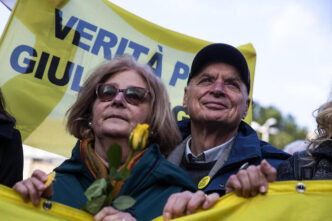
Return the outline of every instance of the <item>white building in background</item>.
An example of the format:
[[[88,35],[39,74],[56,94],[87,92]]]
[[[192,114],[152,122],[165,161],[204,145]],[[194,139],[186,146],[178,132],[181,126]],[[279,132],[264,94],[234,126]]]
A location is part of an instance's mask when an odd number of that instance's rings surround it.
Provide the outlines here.
[[[62,163],[66,158],[62,156],[42,150],[25,145],[23,145],[24,161],[23,179],[30,177],[33,171],[37,169],[44,171],[45,173],[49,173],[56,167]]]

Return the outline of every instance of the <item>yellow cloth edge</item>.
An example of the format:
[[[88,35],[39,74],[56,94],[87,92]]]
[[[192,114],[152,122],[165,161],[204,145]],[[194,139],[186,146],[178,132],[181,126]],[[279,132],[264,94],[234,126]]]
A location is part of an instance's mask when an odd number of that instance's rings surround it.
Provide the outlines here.
[[[44,198],[41,198],[41,202],[36,206],[35,206],[30,202],[26,203],[17,192],[10,188],[6,186],[2,185],[0,185],[0,199],[9,201],[14,204],[17,204],[21,206],[28,207],[29,209],[50,214],[55,216],[59,216],[63,218],[65,218],[69,220],[92,220],[92,216],[84,211],[80,210],[52,201],[52,206],[49,210],[45,210],[43,207],[43,203],[48,200]]]
[[[260,195],[256,196],[256,197],[275,196],[283,194],[299,194],[310,195],[323,193],[327,193],[332,194],[332,180],[307,180],[305,181],[281,181],[277,182],[269,183],[268,192],[264,195]],[[214,206],[207,210],[199,209],[196,213],[192,214],[195,216],[194,220],[204,220],[207,213],[211,212],[214,208],[215,210],[222,209],[223,211],[227,210],[227,207],[231,208],[235,205],[240,204],[244,204],[248,203],[256,198],[254,197],[247,198],[239,197],[233,192],[220,197]],[[306,189],[303,194],[296,191],[296,186],[300,183],[305,185]],[[191,215],[190,216],[186,216],[180,217],[173,220],[183,220],[183,221],[192,219]],[[162,221],[164,217],[160,216],[156,218],[155,217],[154,221]]]

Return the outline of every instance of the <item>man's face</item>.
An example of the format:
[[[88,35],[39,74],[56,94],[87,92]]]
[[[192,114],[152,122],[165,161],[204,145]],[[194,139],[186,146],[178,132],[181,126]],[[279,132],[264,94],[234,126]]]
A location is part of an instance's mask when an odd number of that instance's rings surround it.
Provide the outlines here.
[[[188,109],[189,115],[193,122],[204,123],[221,123],[233,127],[237,127],[242,119],[246,116],[250,103],[250,99],[247,94],[247,90],[245,85],[242,81],[240,75],[234,66],[223,63],[213,63],[208,65],[198,74],[192,79],[188,87],[185,88],[185,93],[183,101],[183,106]]]

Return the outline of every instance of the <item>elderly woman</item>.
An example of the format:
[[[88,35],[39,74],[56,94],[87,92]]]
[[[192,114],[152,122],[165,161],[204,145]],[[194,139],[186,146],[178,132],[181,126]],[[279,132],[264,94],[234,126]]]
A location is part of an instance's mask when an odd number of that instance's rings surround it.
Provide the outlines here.
[[[167,155],[181,139],[170,109],[169,99],[164,85],[154,74],[151,68],[146,65],[138,64],[132,56],[123,55],[98,68],[86,81],[78,95],[77,100],[69,110],[67,126],[70,133],[79,139],[73,150],[71,158],[55,169],[56,173],[55,181],[52,186],[53,195],[50,188],[45,189],[44,184],[47,178],[46,174],[40,171],[35,171],[32,177],[16,184],[14,189],[19,192],[26,201],[31,200],[34,204],[38,204],[40,194],[53,200],[74,207],[79,208],[87,202],[84,192],[96,179],[107,176],[108,163],[106,152],[112,143],[119,143],[122,148],[122,164],[126,160],[131,150],[129,144],[129,135],[138,123],[149,123],[150,132],[147,151],[137,154],[134,158],[132,174],[121,189],[119,195],[131,195],[136,201],[135,205],[130,209],[129,213],[118,211],[111,207],[104,208],[95,218],[99,221],[108,216],[130,220],[134,217],[140,220],[149,220],[160,215],[169,195],[186,189],[195,190],[194,185],[186,173],[166,160],[162,155]]]

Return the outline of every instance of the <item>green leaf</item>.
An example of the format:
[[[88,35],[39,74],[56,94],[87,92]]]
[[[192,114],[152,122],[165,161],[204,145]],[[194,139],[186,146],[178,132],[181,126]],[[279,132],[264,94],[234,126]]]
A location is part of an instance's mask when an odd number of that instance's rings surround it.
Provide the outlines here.
[[[120,145],[116,143],[114,143],[108,148],[107,153],[108,160],[109,166],[109,168],[111,168],[113,167],[117,169],[121,164],[122,154],[122,149]]]
[[[125,210],[131,207],[135,204],[136,200],[134,199],[130,196],[126,195],[123,195],[119,197],[114,200],[112,205],[117,209],[120,210]]]
[[[115,168],[111,168],[109,172],[109,182],[112,182],[113,180],[117,181],[121,181],[122,180],[122,176]]]
[[[91,200],[89,200],[84,208],[84,210],[85,210],[90,213],[94,215],[100,211],[104,205],[104,203],[106,199],[106,195],[101,195],[101,196],[94,198]]]
[[[106,190],[107,184],[106,179],[105,181],[104,177],[93,182],[89,187],[84,193],[88,200],[91,200],[93,198],[98,197]]]
[[[128,179],[130,177],[131,173],[127,168],[122,168],[119,173],[120,173],[122,180],[124,181]]]

